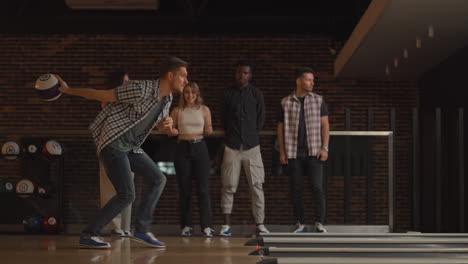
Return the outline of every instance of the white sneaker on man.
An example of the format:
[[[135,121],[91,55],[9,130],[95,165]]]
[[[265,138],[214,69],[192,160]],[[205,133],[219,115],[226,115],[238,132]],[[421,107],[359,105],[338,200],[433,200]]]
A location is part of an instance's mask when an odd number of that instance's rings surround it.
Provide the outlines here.
[[[166,246],[166,244],[160,241],[155,237],[153,233],[149,232],[143,233],[136,232],[129,238],[135,241],[143,244],[150,247],[163,248],[167,247]]]
[[[223,236],[227,237],[225,236],[230,236],[232,235],[231,230],[231,229],[230,225],[222,225],[219,235]]]
[[[116,229],[112,229],[110,233],[112,237],[113,236],[124,237],[125,235],[125,234],[123,230],[118,228],[114,228]]]
[[[101,237],[95,236],[86,235],[82,235],[80,238],[78,247],[80,248],[97,249],[106,249],[111,248],[111,247],[110,243],[104,241]]]
[[[262,224],[258,225],[257,225],[256,229],[257,233],[270,233],[268,229]]]
[[[189,226],[185,226],[182,230],[181,232],[181,236],[185,236],[187,237],[192,235],[192,230],[194,230],[190,227]]]
[[[327,233],[327,230],[320,222],[316,222],[315,225],[315,231],[319,233]]]
[[[203,233],[205,237],[213,237],[214,235],[214,230],[212,228],[208,227],[206,227],[205,229],[204,227]]]
[[[295,233],[304,233],[308,232],[308,230],[307,226],[302,224],[298,224],[296,229],[292,232]]]

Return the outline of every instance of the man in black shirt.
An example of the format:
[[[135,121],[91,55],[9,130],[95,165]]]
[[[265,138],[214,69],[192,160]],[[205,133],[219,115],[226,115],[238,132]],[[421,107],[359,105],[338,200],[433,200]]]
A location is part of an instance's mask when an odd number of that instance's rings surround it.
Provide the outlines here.
[[[252,77],[252,68],[250,64],[246,62],[239,62],[237,66],[236,75],[236,85],[225,90],[221,118],[224,126],[225,134],[225,148],[223,161],[221,169],[222,183],[222,196],[221,205],[223,213],[225,216],[225,222],[220,231],[220,235],[225,236],[231,236],[230,215],[231,215],[234,196],[238,186],[241,166],[244,168],[246,174],[252,197],[252,210],[255,221],[257,225],[257,232],[269,233],[263,224],[264,218],[264,195],[263,191],[264,175],[264,170],[259,143],[259,133],[263,126],[265,117],[264,100],[261,91],[249,83]]]
[[[317,204],[316,211],[315,232],[328,232],[323,225],[326,217],[326,207],[325,194],[323,186],[323,164],[328,158],[329,134],[328,108],[323,97],[313,92],[314,84],[314,74],[312,69],[307,67],[297,68],[296,77],[296,88],[294,92],[281,100],[281,106],[277,124],[278,140],[280,151],[280,162],[288,165],[292,201],[295,215],[297,219],[297,227],[294,233],[308,232],[308,228],[305,224],[305,218],[304,207],[302,197],[304,190],[304,182],[306,177],[310,177]]]

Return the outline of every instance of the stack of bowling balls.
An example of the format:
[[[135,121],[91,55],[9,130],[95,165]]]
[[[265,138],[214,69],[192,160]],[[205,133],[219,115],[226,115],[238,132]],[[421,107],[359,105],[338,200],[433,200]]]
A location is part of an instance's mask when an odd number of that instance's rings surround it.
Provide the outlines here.
[[[27,233],[37,234],[40,233],[58,233],[60,230],[60,222],[57,216],[53,215],[44,216],[35,215],[33,216],[28,216],[23,219],[23,223],[24,231]]]
[[[58,158],[63,155],[63,150],[62,146],[58,141],[54,140],[48,140],[42,143],[38,142],[28,142],[22,146],[18,143],[14,141],[7,141],[1,145],[1,154],[5,159],[10,160],[15,160],[20,157],[31,158],[36,157],[42,154],[43,157],[48,160],[53,160]]]

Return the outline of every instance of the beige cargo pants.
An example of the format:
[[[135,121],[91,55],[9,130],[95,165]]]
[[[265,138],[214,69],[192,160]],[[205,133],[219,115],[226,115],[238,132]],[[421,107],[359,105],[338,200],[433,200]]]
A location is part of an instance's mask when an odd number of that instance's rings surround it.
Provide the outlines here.
[[[224,156],[221,168],[222,188],[221,206],[223,214],[231,214],[234,200],[234,194],[236,193],[239,181],[241,165],[244,169],[250,190],[251,196],[252,210],[254,219],[257,224],[263,224],[264,218],[264,197],[263,186],[265,173],[260,150],[260,145],[247,150],[239,149],[241,150],[232,149],[226,146],[224,152]]]

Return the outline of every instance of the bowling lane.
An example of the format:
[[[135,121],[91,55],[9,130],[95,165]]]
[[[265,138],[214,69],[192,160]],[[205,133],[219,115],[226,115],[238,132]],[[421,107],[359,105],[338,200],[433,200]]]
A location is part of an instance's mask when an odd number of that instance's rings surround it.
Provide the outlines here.
[[[212,238],[194,237],[190,238],[172,237],[157,237],[168,245],[168,249],[164,250],[142,247],[140,243],[132,242],[127,238],[115,238],[105,237],[104,239],[110,242],[112,247],[110,250],[102,249],[77,249],[78,237],[61,235],[52,236],[34,235],[0,235],[0,263],[31,264],[39,264],[46,263],[50,264],[101,263],[125,264],[129,263],[142,264],[156,263],[160,264],[171,263],[184,263],[193,264],[197,263],[218,264],[244,263],[249,264],[257,263],[260,259],[255,256],[247,256],[252,249],[243,245],[245,238],[224,238],[216,237]]]
[[[270,233],[260,234],[260,237],[266,237],[264,238],[275,237],[296,237],[325,238],[331,238],[335,237],[342,238],[406,238],[404,237],[413,238],[411,237],[418,238],[468,238],[468,233],[421,233],[417,232],[403,233],[366,233],[368,232],[360,233],[311,233],[313,232],[304,233],[278,232],[272,232]]]
[[[245,243],[245,245],[250,246],[257,245],[267,247],[334,247],[338,248],[342,247],[371,248],[395,248],[418,247],[427,247],[431,248],[444,247],[461,247],[468,248],[468,238],[437,238],[427,237],[423,238],[419,237],[394,237],[362,238],[346,237],[340,238],[336,237],[319,239],[310,237],[262,237],[258,238],[252,239]]]

